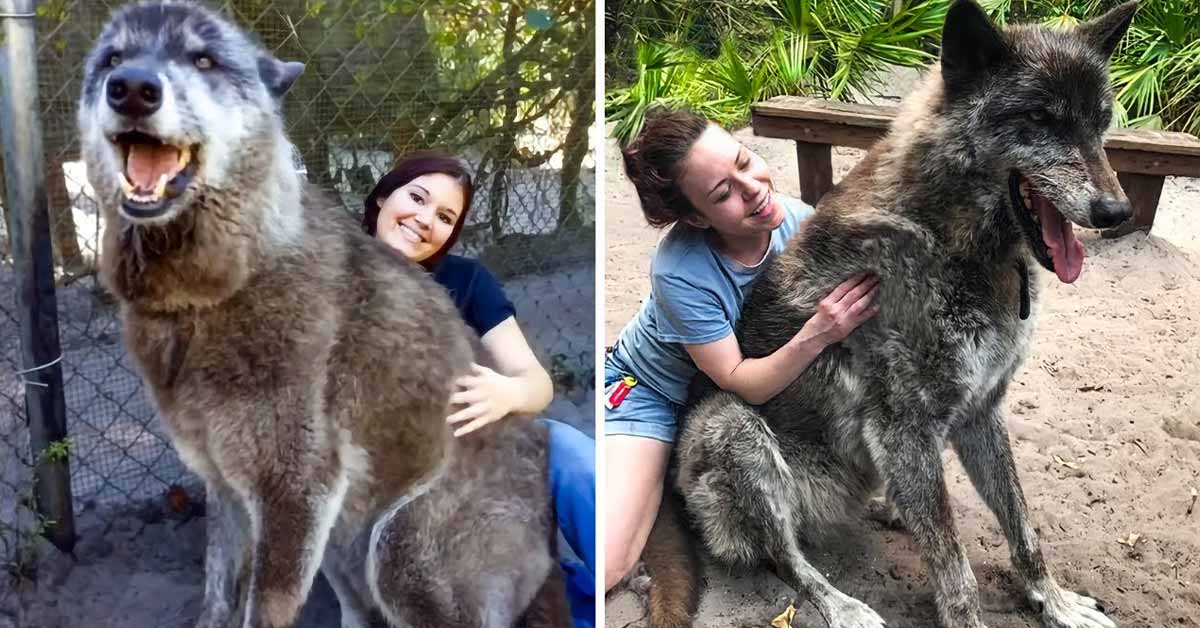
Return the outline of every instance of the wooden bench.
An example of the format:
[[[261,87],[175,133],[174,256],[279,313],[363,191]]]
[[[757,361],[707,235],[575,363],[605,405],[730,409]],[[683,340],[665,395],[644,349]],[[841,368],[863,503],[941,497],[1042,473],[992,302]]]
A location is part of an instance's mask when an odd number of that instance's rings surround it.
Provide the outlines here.
[[[795,140],[802,200],[813,205],[832,187],[831,147],[835,145],[866,149],[886,134],[898,107],[837,102],[793,96],[779,96],[752,106],[752,125],[755,135]],[[1106,135],[1104,144],[1109,162],[1134,208],[1133,219],[1118,227],[1102,233],[1108,238],[1138,231],[1149,231],[1152,227],[1164,180],[1167,175],[1200,177],[1200,139],[1185,133],[1130,129],[1113,129]]]

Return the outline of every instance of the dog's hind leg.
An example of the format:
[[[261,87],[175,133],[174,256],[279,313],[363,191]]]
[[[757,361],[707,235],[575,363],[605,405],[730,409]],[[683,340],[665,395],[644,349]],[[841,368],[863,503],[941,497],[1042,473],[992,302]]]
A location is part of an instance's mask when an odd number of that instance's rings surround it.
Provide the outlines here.
[[[716,557],[730,563],[753,564],[767,562],[774,565],[777,575],[802,596],[807,596],[831,628],[881,628],[884,621],[869,606],[839,591],[807,560],[799,546],[797,531],[802,525],[825,521],[828,514],[845,507],[846,487],[833,476],[833,452],[817,444],[803,444],[781,451],[779,441],[754,409],[738,401],[723,403],[719,401],[697,407],[685,422],[686,427],[680,443],[679,489],[707,547]]]
[[[1000,409],[1003,390],[999,390],[982,409],[966,417],[963,424],[951,435],[960,459],[978,492],[996,516],[1007,538],[1014,567],[1025,581],[1029,598],[1042,612],[1044,625],[1048,628],[1114,628],[1115,624],[1101,612],[1095,600],[1061,588],[1050,573],[1043,557],[1036,534],[1029,520],[1028,509],[1019,481],[1008,435]]]
[[[976,580],[956,531],[940,455],[943,441],[928,431],[923,422],[902,417],[889,417],[887,424],[869,423],[864,433],[877,468],[887,485],[888,495],[899,510],[905,525],[920,548],[935,588],[937,605],[942,624],[945,628],[983,628]],[[903,402],[895,401],[891,407],[903,407]]]
[[[254,538],[254,561],[247,604],[245,628],[293,628],[306,599],[322,559],[331,529],[340,511],[348,485],[345,470],[326,467],[270,479],[258,487],[257,496],[248,506]],[[312,476],[322,470],[328,471],[325,477]]]
[[[247,557],[251,547],[248,534],[249,520],[237,496],[219,480],[206,482],[206,535],[204,609],[194,628],[233,628],[237,626],[238,612],[246,593]]]

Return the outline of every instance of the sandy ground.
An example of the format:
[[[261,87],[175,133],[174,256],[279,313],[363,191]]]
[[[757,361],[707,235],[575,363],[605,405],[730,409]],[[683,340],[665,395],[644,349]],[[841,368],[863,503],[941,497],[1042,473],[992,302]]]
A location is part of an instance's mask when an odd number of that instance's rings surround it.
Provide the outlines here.
[[[75,549],[75,559],[57,552],[46,543],[40,543],[37,581],[2,582],[0,588],[9,587],[9,597],[20,599],[20,605],[4,604],[4,594],[0,600],[0,628],[140,628],[144,627],[191,628],[202,609],[204,541],[204,517],[186,519],[168,513],[159,503],[149,503],[138,512],[84,512],[77,519],[80,540]],[[340,625],[337,599],[320,576],[305,608],[299,628],[317,628]]]
[[[1189,491],[1200,489],[1200,339],[1200,226],[1193,212],[1200,202],[1200,179],[1168,179],[1152,234],[1103,241],[1093,231],[1082,236],[1088,256],[1078,283],[1062,285],[1048,273],[1038,274],[1043,287],[1034,344],[1005,401],[1018,469],[1049,564],[1062,585],[1097,596],[1122,628],[1200,626],[1200,505],[1188,516]],[[855,521],[809,552],[813,562],[839,588],[873,606],[891,626],[934,626],[936,618],[930,580],[907,533]],[[659,233],[643,224],[633,188],[620,169],[619,155],[610,140],[606,160],[606,345],[611,345],[648,293],[648,265]],[[977,577],[990,628],[1040,626],[1036,616],[1024,599],[1000,529],[952,455],[947,453],[948,477],[959,532]],[[732,574],[719,566],[710,566],[698,624],[718,628],[766,625],[791,602],[800,608],[792,627],[825,627],[807,603],[767,572]],[[791,142],[756,137],[746,128],[735,135],[771,163],[775,185],[786,194],[798,195],[795,154]],[[606,625],[610,628],[645,626],[643,601],[627,589],[608,596]],[[853,166],[862,153],[849,149],[834,150],[835,181]],[[1133,534],[1141,536],[1132,547],[1117,542]]]

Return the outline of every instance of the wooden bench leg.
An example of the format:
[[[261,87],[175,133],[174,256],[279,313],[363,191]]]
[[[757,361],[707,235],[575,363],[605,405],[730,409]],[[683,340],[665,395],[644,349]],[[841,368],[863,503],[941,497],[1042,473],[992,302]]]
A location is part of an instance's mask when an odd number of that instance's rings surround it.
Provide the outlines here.
[[[797,141],[796,146],[801,195],[801,200],[810,205],[815,206],[822,196],[833,186],[832,179],[831,146],[827,144],[819,144]]]
[[[1129,173],[1118,173],[1118,179],[1133,208],[1133,217],[1125,223],[1115,228],[1103,231],[1102,236],[1108,238],[1118,237],[1137,231],[1149,232],[1152,228],[1164,181],[1164,177],[1160,175],[1152,175]]]

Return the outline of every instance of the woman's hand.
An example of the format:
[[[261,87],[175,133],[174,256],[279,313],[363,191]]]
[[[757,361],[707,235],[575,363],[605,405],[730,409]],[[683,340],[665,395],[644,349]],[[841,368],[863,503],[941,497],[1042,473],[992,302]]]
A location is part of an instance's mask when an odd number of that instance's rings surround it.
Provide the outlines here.
[[[815,313],[805,324],[798,334],[815,340],[825,346],[829,346],[843,340],[855,329],[878,313],[879,309],[878,305],[872,306],[872,302],[877,293],[879,280],[874,276],[861,274],[844,281],[820,302]]]
[[[451,424],[467,423],[454,430],[454,436],[458,437],[467,434],[496,421],[511,413],[520,403],[519,390],[520,382],[500,374],[493,370],[477,364],[472,364],[472,374],[461,377],[454,383],[458,389],[450,398],[451,406],[466,406],[447,417],[447,422]]]

